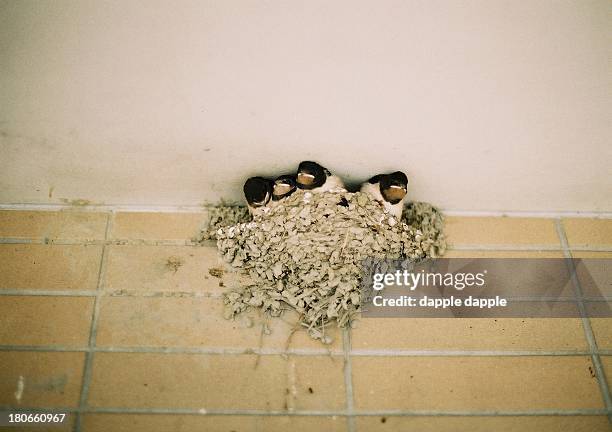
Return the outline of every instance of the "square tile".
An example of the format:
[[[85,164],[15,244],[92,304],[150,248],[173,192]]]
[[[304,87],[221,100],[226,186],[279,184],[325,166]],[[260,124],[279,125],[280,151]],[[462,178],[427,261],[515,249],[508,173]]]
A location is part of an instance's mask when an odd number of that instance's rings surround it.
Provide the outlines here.
[[[576,264],[576,271],[578,279],[580,283],[583,295],[587,298],[601,299],[605,297],[612,297],[612,252],[571,251],[572,257],[581,259]]]
[[[56,345],[76,347],[87,346],[88,342],[94,299],[90,297],[11,296],[1,296],[0,301],[0,344],[7,345]]]
[[[592,374],[593,365],[588,357],[570,356],[560,357],[540,356],[526,357],[400,357],[396,358],[374,357],[353,357],[352,363],[355,404],[358,409],[449,410],[508,410],[567,409],[603,409],[603,403],[596,378]]]
[[[603,355],[600,357],[604,370],[604,372],[606,376],[609,388],[612,388],[612,356],[608,355]]]
[[[287,431],[298,432],[326,431],[333,432],[346,432],[346,419],[342,417],[304,416],[234,416],[194,415],[190,416],[182,415],[137,415],[115,414],[85,414],[83,420],[83,429],[88,432],[150,432],[161,431],[184,432],[200,431],[213,432],[283,432]]]
[[[358,328],[352,332],[352,349],[431,350],[525,350],[543,351],[562,350],[587,350],[588,346],[584,334],[580,318],[457,318],[363,318],[358,323]]]
[[[289,356],[286,362],[287,391],[287,398],[286,402],[288,410],[328,410],[335,411],[344,410],[346,406],[346,394],[344,378],[344,359],[340,357]]]
[[[30,289],[53,290],[95,290],[97,286],[99,269],[102,252],[102,245],[51,245],[29,244],[0,244],[0,289]]]
[[[0,237],[31,239],[47,239],[51,240],[62,239],[87,240],[104,240],[108,213],[68,211],[27,211],[7,210],[0,212]]]
[[[431,432],[488,432],[492,431],[499,432],[565,432],[569,431],[576,432],[603,432],[609,430],[609,424],[606,416],[536,416],[514,417],[505,416],[501,417],[432,417],[371,416],[373,417],[357,417],[356,422],[357,430],[361,431],[400,432],[408,431]]]
[[[77,407],[80,395],[84,357],[84,353],[78,352],[18,352],[6,351],[0,353],[0,406],[27,407]]]
[[[89,405],[97,407],[153,407],[207,409],[247,409],[270,410],[314,409],[341,409],[345,406],[343,378],[343,359],[331,357],[315,357],[236,355],[156,354],[130,353],[96,353],[89,399]]]
[[[139,212],[118,212],[114,217],[113,225],[111,237],[113,239],[148,240],[190,240],[199,233],[199,229],[207,223],[208,217],[206,212],[194,213],[161,213]]]
[[[447,217],[445,225],[447,240],[450,245],[502,245],[506,246],[515,245],[534,245],[561,246],[556,231],[554,220],[541,218],[479,217]]]
[[[216,247],[212,246],[161,246],[139,245],[111,245],[109,248],[108,263],[105,274],[104,289],[111,291],[164,292],[198,292],[223,293],[237,284],[238,276],[229,269],[218,255]]]
[[[612,318],[590,318],[591,325],[595,338],[597,345],[599,349],[605,349],[612,350]]]
[[[612,219],[571,218],[567,218],[562,220],[563,225],[570,247],[575,246],[585,247],[594,246],[608,246],[612,245]]]
[[[279,318],[266,318],[256,311],[246,312],[229,321],[223,317],[224,305],[221,298],[105,297],[101,301],[100,317],[97,336],[97,346],[108,346],[202,347],[211,348],[242,349],[272,348],[277,350],[292,349],[326,349],[342,351],[342,335],[335,326],[328,331],[335,341],[329,345],[325,345],[308,337],[303,330],[291,334],[298,317],[288,314]],[[264,334],[264,324],[270,330],[270,334]]]
[[[582,259],[576,262],[576,273],[581,289],[581,291],[585,299],[594,301],[612,299],[612,259],[607,259]],[[611,306],[612,302],[608,301]]]

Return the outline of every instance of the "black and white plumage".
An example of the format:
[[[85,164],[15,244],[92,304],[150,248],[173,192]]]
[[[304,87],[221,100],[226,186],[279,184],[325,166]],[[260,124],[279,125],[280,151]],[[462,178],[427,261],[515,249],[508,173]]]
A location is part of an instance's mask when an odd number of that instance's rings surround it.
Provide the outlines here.
[[[309,161],[302,161],[299,165],[296,177],[297,187],[300,189],[309,191],[315,193],[337,190],[345,190],[344,183],[340,178],[334,175],[326,168],[315,162]]]
[[[243,189],[248,208],[251,214],[255,216],[264,214],[269,207],[269,203],[271,202],[273,194],[274,183],[272,180],[261,177],[252,177],[247,179],[244,185]]]
[[[274,180],[272,196],[272,200],[270,202],[270,206],[273,207],[277,205],[281,200],[293,194],[297,188],[296,180],[294,175],[283,175],[278,177]]]
[[[360,190],[365,193],[369,194],[372,198],[381,203],[386,211],[398,219],[402,217],[403,207],[407,192],[408,180],[406,175],[402,171],[398,171],[388,174],[379,174],[371,178],[367,182],[363,183]]]

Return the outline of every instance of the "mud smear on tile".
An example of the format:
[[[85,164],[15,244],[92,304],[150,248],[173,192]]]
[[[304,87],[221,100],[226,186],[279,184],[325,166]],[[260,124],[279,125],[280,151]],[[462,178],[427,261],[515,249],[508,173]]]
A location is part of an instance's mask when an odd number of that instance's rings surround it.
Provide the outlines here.
[[[166,268],[176,274],[177,272],[184,264],[185,263],[183,258],[175,256],[170,256],[167,260],[165,264]]]
[[[60,198],[60,201],[66,204],[68,204],[72,206],[76,206],[81,207],[94,205],[95,203],[87,199],[77,198],[79,199],[74,199]],[[49,193],[51,194],[51,190]]]
[[[108,295],[111,297],[131,297],[154,298],[193,298],[210,297],[209,295],[191,291],[148,291],[136,290],[118,289],[109,292]]]
[[[225,261],[246,276],[241,286],[225,294],[225,318],[230,319],[252,308],[260,309],[269,316],[278,317],[288,310],[296,311],[299,316],[299,324],[313,338],[327,344],[332,342],[326,330],[333,325],[340,327],[350,325],[359,312],[361,300],[361,279],[364,259],[402,259],[416,261],[444,254],[446,247],[442,216],[438,210],[426,203],[413,202],[406,206],[402,219],[398,220],[384,211],[380,204],[363,193],[333,192],[318,194],[298,191],[264,214],[251,221],[230,223],[244,218],[245,209],[240,211],[233,207],[212,212],[210,229],[219,227],[215,233],[218,248]],[[210,234],[200,236],[200,241],[211,238]],[[230,221],[223,220],[223,214],[229,215]]]
[[[218,278],[222,278],[225,272],[226,271],[222,268],[218,267],[214,267],[209,269],[209,274],[214,277]]]
[[[590,366],[588,367],[589,373],[591,378],[596,378],[596,375],[592,366]]]
[[[69,206],[61,209],[62,212],[81,211],[83,208],[95,206],[101,206],[105,204],[102,202],[95,202],[88,199],[80,198],[72,199],[64,198],[60,198],[59,201]],[[50,194],[52,194],[53,190],[50,190]]]
[[[62,375],[56,376],[40,382],[35,382],[30,385],[30,389],[50,392],[55,392],[63,394],[68,381],[67,375],[63,374]]]

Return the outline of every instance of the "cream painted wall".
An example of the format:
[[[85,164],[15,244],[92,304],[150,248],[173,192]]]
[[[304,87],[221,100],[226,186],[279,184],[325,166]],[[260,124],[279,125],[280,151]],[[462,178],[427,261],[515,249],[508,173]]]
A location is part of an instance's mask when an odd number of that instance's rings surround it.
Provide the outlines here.
[[[609,0],[355,1],[255,1],[245,0],[185,1],[0,1],[0,203],[59,203],[63,199],[85,199],[104,204],[189,205],[225,198],[240,199],[243,178],[256,173],[270,175],[292,171],[300,159],[315,159],[354,182],[378,172],[400,168],[409,174],[412,198],[434,202],[446,209],[549,211],[612,211],[612,4]]]

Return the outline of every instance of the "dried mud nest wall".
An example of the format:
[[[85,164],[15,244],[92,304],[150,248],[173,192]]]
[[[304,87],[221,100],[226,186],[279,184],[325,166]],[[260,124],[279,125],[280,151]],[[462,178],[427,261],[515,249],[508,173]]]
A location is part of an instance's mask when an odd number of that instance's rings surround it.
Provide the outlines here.
[[[363,193],[336,192],[314,193],[298,191],[252,221],[246,208],[237,206],[220,206],[210,209],[210,225],[201,233],[199,240],[215,239],[220,253],[231,266],[247,274],[249,282],[225,294],[225,317],[231,319],[250,308],[259,308],[271,316],[280,316],[286,310],[295,310],[299,315],[301,324],[313,338],[330,343],[324,328],[334,325],[342,327],[350,324],[358,315],[362,299],[361,284],[364,259],[406,259],[414,262],[444,254],[446,247],[441,213],[428,203],[412,202],[405,207],[401,221],[387,214],[379,203]]]

